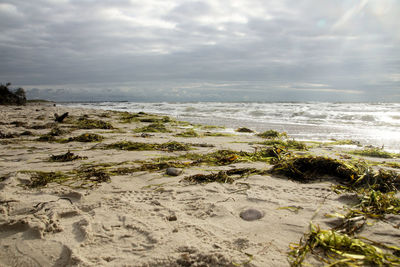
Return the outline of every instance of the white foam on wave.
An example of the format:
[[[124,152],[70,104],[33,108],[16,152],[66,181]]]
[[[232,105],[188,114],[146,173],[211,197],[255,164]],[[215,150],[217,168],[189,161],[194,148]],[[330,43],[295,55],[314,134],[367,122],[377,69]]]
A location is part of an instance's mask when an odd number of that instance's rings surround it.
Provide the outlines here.
[[[393,149],[400,149],[400,103],[322,103],[318,102],[306,103],[225,103],[220,102],[216,103],[205,102],[187,103],[169,103],[165,102],[153,103],[119,102],[103,102],[101,103],[81,103],[67,104],[75,106],[135,112],[142,112],[173,116],[179,119],[197,123],[219,125],[234,129],[236,127],[251,127],[259,131],[274,129],[287,132],[296,138],[313,140],[346,139],[353,139],[368,144],[389,147]]]

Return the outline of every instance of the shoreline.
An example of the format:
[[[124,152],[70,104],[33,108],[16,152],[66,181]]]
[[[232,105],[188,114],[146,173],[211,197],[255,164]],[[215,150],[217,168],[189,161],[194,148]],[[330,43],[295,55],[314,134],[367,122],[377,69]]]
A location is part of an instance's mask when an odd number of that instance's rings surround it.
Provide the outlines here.
[[[286,157],[326,157],[350,164],[363,159],[377,173],[380,168],[398,173],[399,158],[377,158],[351,154],[357,144],[324,143],[306,142],[307,150],[295,150],[286,143],[262,144],[269,140],[252,133],[240,134],[219,134],[218,128],[189,124],[164,116],[78,108],[35,103],[25,106],[4,106],[1,111],[0,124],[1,139],[0,200],[0,263],[9,266],[31,265],[36,266],[58,265],[63,266],[161,266],[184,266],[191,264],[202,266],[269,266],[289,266],[288,258],[289,244],[298,242],[309,230],[311,221],[323,229],[332,229],[340,218],[328,218],[326,214],[344,214],[357,200],[358,193],[354,191],[335,193],[331,186],[341,184],[322,175],[312,182],[304,183],[269,172]],[[400,232],[400,215],[388,213],[383,219],[365,218],[365,224],[357,234],[388,245],[396,246]],[[219,176],[229,182],[195,183],[193,179]],[[69,115],[62,124],[54,122],[54,113],[60,115],[69,111]],[[279,154],[270,158],[258,153],[267,150]],[[183,172],[175,176],[166,174],[168,168]],[[315,258],[308,256],[309,262],[319,265]],[[275,140],[287,141],[292,138],[280,137]]]
[[[100,108],[112,110],[135,112],[143,111],[163,115],[172,115],[180,120],[185,120],[193,123],[224,126],[228,128],[248,127],[261,132],[270,129],[287,132],[293,137],[297,139],[315,141],[325,141],[347,139],[358,141],[365,145],[384,146],[394,152],[400,153],[398,127],[398,117],[385,106],[380,106],[375,116],[371,109],[376,107],[368,104],[358,104],[355,108],[345,104],[321,103],[285,104],[279,105],[275,103],[264,104],[256,103],[235,103],[232,107],[225,103],[219,103],[207,105],[203,103],[194,104],[193,107],[184,103],[179,103],[175,105],[168,103],[137,103],[133,102],[121,103],[108,102],[96,106],[92,104],[74,104],[73,106],[80,107]],[[396,110],[396,106],[392,106],[393,110]],[[317,114],[320,109],[322,114]]]

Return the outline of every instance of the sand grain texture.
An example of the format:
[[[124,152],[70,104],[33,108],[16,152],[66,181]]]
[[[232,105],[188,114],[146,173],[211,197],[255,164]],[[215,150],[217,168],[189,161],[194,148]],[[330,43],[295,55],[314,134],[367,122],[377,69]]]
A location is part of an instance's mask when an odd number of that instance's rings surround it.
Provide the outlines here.
[[[186,168],[179,176],[165,176],[165,169],[157,171],[141,171],[111,175],[111,182],[103,182],[91,187],[74,187],[69,184],[50,183],[43,187],[27,188],[31,177],[28,171],[59,171],[66,172],[78,169],[83,166],[110,163],[123,167],[138,167],[140,162],[163,156],[173,156],[185,154],[181,151],[124,151],[112,149],[97,149],[103,145],[123,141],[154,143],[164,143],[170,141],[211,144],[216,147],[196,147],[195,153],[207,153],[221,149],[254,151],[254,145],[250,144],[261,139],[253,134],[216,137],[211,136],[188,138],[173,136],[178,132],[187,131],[184,127],[167,125],[172,133],[151,133],[151,137],[143,137],[132,130],[150,124],[145,122],[121,123],[118,113],[41,105],[30,105],[18,110],[11,106],[1,107],[0,132],[21,134],[27,128],[8,124],[16,120],[30,126],[54,123],[53,113],[69,112],[70,116],[58,126],[68,132],[57,138],[66,138],[86,133],[98,133],[106,139],[98,143],[69,142],[65,143],[37,141],[38,136],[45,134],[52,128],[32,129],[34,136],[21,136],[0,140],[0,266],[237,266],[289,266],[287,255],[290,242],[298,242],[308,228],[311,220],[327,229],[331,221],[323,216],[327,213],[342,212],[350,199],[332,193],[330,182],[320,182],[309,184],[301,184],[282,178],[256,174],[240,179],[230,184],[213,183],[205,184],[192,184],[183,182],[182,177],[202,173],[212,173],[237,167],[253,167],[266,170],[271,167],[268,163],[260,162],[237,163],[225,166],[194,166]],[[364,230],[366,236],[394,244],[400,235],[399,230],[386,223],[379,223]],[[87,114],[91,119],[100,119],[111,123],[117,129],[73,129],[71,120]],[[86,158],[67,162],[49,162],[48,157],[69,151]],[[245,210],[254,210],[246,215],[242,215]],[[244,220],[242,216],[249,216],[251,220]],[[393,222],[400,220],[393,215]]]

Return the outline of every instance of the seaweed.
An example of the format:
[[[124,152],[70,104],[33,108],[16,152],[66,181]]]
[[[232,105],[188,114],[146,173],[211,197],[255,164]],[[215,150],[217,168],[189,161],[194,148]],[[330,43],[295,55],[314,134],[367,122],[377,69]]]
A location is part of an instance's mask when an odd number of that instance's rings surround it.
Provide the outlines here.
[[[188,129],[187,131],[175,134],[174,136],[179,137],[199,137],[200,135],[193,129]]]
[[[155,150],[155,144],[137,142],[125,141],[120,141],[120,142],[109,144],[104,147],[106,149],[114,149],[123,150],[134,151],[138,151]]]
[[[331,142],[324,143],[324,145],[355,145],[359,146],[362,144],[358,141],[345,139],[346,140],[334,140]]]
[[[17,134],[13,133],[6,133],[8,134],[0,132],[0,139],[8,139],[17,137]]]
[[[65,162],[77,160],[86,158],[87,157],[82,157],[74,154],[69,151],[67,153],[63,154],[55,155],[51,155],[49,159],[49,161],[54,162]]]
[[[35,140],[39,141],[46,142],[51,142],[58,141],[55,137],[63,134],[67,132],[64,131],[57,127],[54,127],[46,134],[41,135],[38,139]]]
[[[68,178],[64,173],[60,172],[49,172],[38,171],[34,172],[29,172],[32,174],[30,182],[26,185],[29,187],[34,188],[46,186],[48,183],[55,182],[60,183],[64,181]]]
[[[137,119],[141,122],[156,123],[165,123],[174,121],[169,117],[167,116],[162,116],[164,117],[159,118],[161,117],[151,117],[141,118]]]
[[[126,112],[122,112],[120,115],[120,120],[122,123],[126,123],[139,122],[138,116],[139,117],[141,116],[138,114]]]
[[[134,132],[138,133],[143,132],[158,132],[163,133],[172,132],[166,128],[164,124],[160,123],[153,123],[146,126],[135,129],[134,128]]]
[[[208,125],[195,125],[201,129],[205,130],[218,129],[225,129],[225,127],[224,126]]]
[[[292,266],[301,266],[306,259],[307,255],[311,253],[319,260],[331,266],[337,265],[358,266],[378,266],[400,264],[400,258],[396,256],[400,252],[400,248],[394,246],[390,246],[380,243],[371,241],[367,239],[355,238],[348,235],[339,233],[333,230],[323,230],[315,226],[311,223],[310,228],[310,232],[304,235],[301,239],[299,244],[290,244],[289,261]],[[384,252],[385,250],[389,252]]]
[[[88,167],[84,167],[67,172],[54,172],[32,171],[23,171],[30,174],[31,176],[30,182],[25,186],[33,188],[43,187],[50,183],[66,184],[68,186],[75,188],[84,188],[91,187],[100,183],[105,182],[109,182],[110,178],[109,174],[101,169],[95,168],[90,166]],[[68,184],[65,183],[68,182]]]
[[[392,168],[400,168],[400,163],[398,162],[387,162],[383,164],[386,166]]]
[[[281,133],[275,130],[270,129],[262,133],[257,134],[257,136],[267,139],[271,139],[278,138],[287,137],[287,134],[284,132]]]
[[[96,115],[101,118],[111,118],[111,114],[107,112],[106,112]]]
[[[190,146],[186,144],[179,143],[174,141],[161,144],[142,143],[140,142],[123,141],[111,144],[105,146],[105,149],[115,149],[133,151],[159,150],[172,152],[173,151],[186,151],[190,150]]]
[[[14,125],[16,127],[25,127],[26,126],[26,122],[18,121],[14,121],[10,123],[10,125]]]
[[[276,163],[270,171],[272,173],[286,176],[297,181],[308,182],[318,179],[325,175],[333,177],[339,178],[341,182],[350,183],[355,183],[361,174],[364,174],[367,167],[365,164],[358,164],[357,166],[334,159],[320,156],[303,156],[301,157],[288,157]]]
[[[204,136],[219,137],[230,137],[234,135],[232,134],[226,133],[216,132],[206,132],[205,131]]]
[[[368,177],[371,178],[367,181],[370,188],[379,191],[386,193],[387,192],[391,192],[396,191],[400,189],[400,175],[399,175],[395,172],[391,170],[378,169],[378,173],[377,173],[372,176]]]
[[[33,136],[34,134],[30,131],[25,131],[20,134],[22,136]]]
[[[79,170],[79,174],[84,180],[97,183],[104,182],[109,182],[111,179],[109,175],[110,174],[108,174],[102,170],[90,167],[86,167],[88,168],[82,168]]]
[[[106,122],[101,120],[97,120],[89,119],[85,116],[81,116],[75,123],[75,125],[80,129],[116,129],[108,122]]]
[[[249,162],[260,161],[269,162],[276,158],[280,156],[283,151],[278,149],[272,148],[267,148],[269,149],[264,149],[253,152],[253,153],[249,152],[228,150],[220,150],[206,154],[188,153],[184,155],[166,159],[182,159],[191,160],[191,165],[197,165],[204,164],[222,166],[227,165],[238,162]]]
[[[290,148],[298,150],[306,150],[308,149],[306,144],[303,142],[297,141],[293,139],[291,140],[272,139],[271,140],[267,140],[263,142],[258,143],[264,145],[271,145],[280,146],[285,149],[289,149]]]
[[[245,127],[240,127],[242,128],[239,128],[235,130],[236,132],[245,133],[253,133],[254,131],[250,129]]]
[[[392,153],[385,151],[380,148],[372,147],[361,150],[355,150],[348,153],[350,153],[356,155],[372,157],[383,158],[395,158],[400,157],[400,154]]]
[[[50,123],[39,125],[32,125],[28,128],[38,130],[45,129],[54,128],[56,125],[56,123],[50,122]]]
[[[156,146],[157,148],[157,150],[170,151],[168,152],[177,151],[186,151],[190,150],[190,146],[189,145],[180,143],[175,141],[171,141],[171,142],[164,143]]]
[[[48,134],[52,136],[59,136],[67,132],[64,132],[66,131],[59,129],[61,128],[55,127],[53,128],[52,128]]]
[[[37,141],[46,142],[50,142],[57,141],[57,138],[56,140],[55,136],[49,134],[46,134],[42,135],[38,138],[36,139]]]
[[[183,181],[185,181],[193,183],[209,183],[213,182],[226,183],[233,183],[236,179],[241,178],[242,178],[251,174],[255,174],[262,173],[262,171],[260,171],[254,168],[240,168],[238,169],[233,169],[225,171],[219,171],[218,173],[214,173],[206,175],[204,174],[198,174],[190,176],[183,178]],[[232,176],[234,176],[239,176],[236,178]]]
[[[383,218],[387,214],[400,214],[400,199],[395,196],[395,192],[381,193],[383,192],[373,190],[369,190],[359,197],[360,203],[351,209],[351,213],[359,215],[359,214],[363,214],[369,217],[378,218]]]
[[[104,137],[98,134],[92,133],[85,133],[75,137],[71,137],[65,140],[65,142],[74,142],[72,141],[81,142],[99,142],[103,140],[104,138]]]
[[[398,190],[400,187],[400,177],[395,171],[380,169],[377,173],[371,170],[367,163],[360,161],[352,163],[326,157],[318,156],[299,156],[297,157],[285,157],[280,160],[271,168],[270,172],[273,174],[283,175],[291,179],[301,182],[306,183],[321,179],[325,176],[336,178],[338,182],[345,185],[351,190],[355,188],[367,188],[383,192],[389,192]]]

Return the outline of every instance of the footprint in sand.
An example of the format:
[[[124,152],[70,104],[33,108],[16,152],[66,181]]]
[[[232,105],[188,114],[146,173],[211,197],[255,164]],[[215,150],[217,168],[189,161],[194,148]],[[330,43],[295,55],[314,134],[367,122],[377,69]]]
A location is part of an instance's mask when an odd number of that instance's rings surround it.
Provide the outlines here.
[[[38,234],[31,227],[28,223],[18,222],[5,224],[0,226],[0,266],[68,266],[71,262],[71,250],[66,246],[58,242],[50,240],[38,239]],[[7,237],[14,237],[12,238],[4,238]]]

